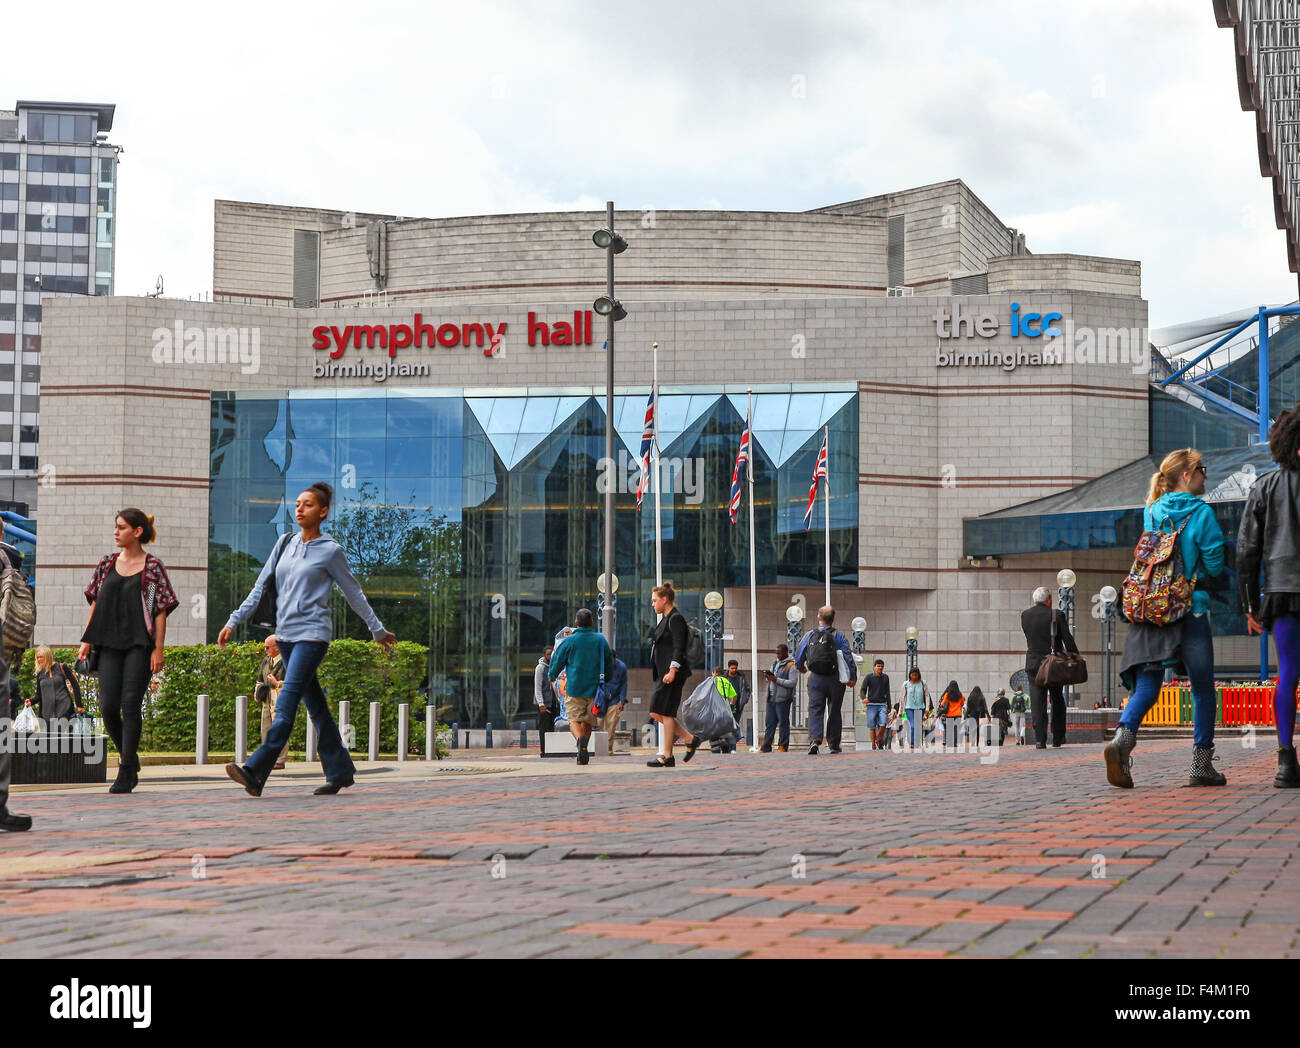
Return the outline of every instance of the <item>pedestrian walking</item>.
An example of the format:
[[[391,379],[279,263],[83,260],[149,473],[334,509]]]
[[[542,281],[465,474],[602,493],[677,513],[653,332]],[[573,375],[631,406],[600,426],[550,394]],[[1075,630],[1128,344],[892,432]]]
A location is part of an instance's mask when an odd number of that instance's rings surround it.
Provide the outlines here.
[[[960,737],[963,724],[963,709],[965,700],[957,681],[952,679],[938,701],[936,712],[939,719],[938,728],[945,747],[950,746],[955,748]]]
[[[608,703],[604,719],[604,729],[608,737],[608,753],[612,754],[615,735],[626,706],[627,678],[627,665],[614,654],[614,671],[607,684]]]
[[[152,674],[160,673],[166,664],[164,651],[167,617],[179,604],[162,562],[142,548],[157,539],[154,519],[137,508],[125,508],[114,517],[114,540],[119,550],[101,559],[84,594],[90,607],[77,658],[92,663],[99,676],[98,702],[105,729],[119,753],[118,773],[109,793],[130,794],[139,782],[138,748],[142,726],[142,702]]]
[[[253,796],[260,796],[279,755],[289,740],[299,702],[303,703],[316,728],[320,756],[327,782],[313,791],[317,795],[333,795],[355,783],[355,765],[343,743],[317,678],[317,670],[326,656],[333,633],[329,601],[336,583],[350,606],[362,618],[375,640],[387,648],[396,643],[396,637],[383,626],[349,568],[344,548],[323,530],[333,501],[333,487],[318,481],[299,494],[295,504],[295,518],[300,530],[279,540],[242,605],[232,613],[218,636],[218,645],[224,649],[237,625],[247,619],[260,604],[264,591],[274,596],[272,613],[284,670],[275,716],[261,746],[244,765],[226,764],[227,775]]]
[[[32,823],[31,816],[10,812],[7,807],[10,786],[12,743],[0,746],[0,830],[15,832],[30,830]],[[18,688],[16,676],[10,676],[10,661],[16,659],[20,653],[8,650],[4,645],[0,645],[0,696],[9,696],[10,718],[16,717],[22,702],[21,697],[16,695]],[[12,572],[18,572],[19,576],[10,581],[7,585],[27,587],[27,579],[23,568],[23,553],[10,544],[0,541],[0,569],[0,580]],[[0,582],[0,592],[3,592],[4,582]]]
[[[594,616],[590,609],[580,608],[575,615],[574,630],[552,654],[547,674],[553,682],[562,672],[566,673],[565,706],[570,731],[577,743],[576,764],[584,766],[590,762],[589,744],[591,732],[599,722],[593,706],[597,690],[603,681],[611,681],[615,669],[613,653],[603,635],[594,629]]]
[[[52,650],[48,645],[40,645],[35,652],[36,678],[32,704],[39,716],[49,722],[53,731],[53,721],[69,722],[78,714],[84,712],[80,686],[75,674],[68,666],[55,662]]]
[[[981,725],[989,719],[991,715],[987,701],[982,690],[979,686],[974,686],[966,699],[964,711],[966,733],[971,746],[978,748],[980,741],[980,733]],[[989,741],[991,746],[991,735]]]
[[[862,687],[861,694],[867,714],[867,721],[873,750],[884,749],[888,718],[891,703],[890,684],[888,675],[884,673],[884,659],[877,658],[874,662],[872,673],[865,676]]]
[[[995,699],[990,709],[991,716],[997,721],[999,729],[999,745],[1003,745],[1011,727],[1010,712],[1010,703],[1006,695],[1005,689],[998,689]]]
[[[796,664],[800,672],[809,672],[809,709],[810,755],[816,755],[823,740],[828,744],[829,752],[836,754],[841,753],[842,705],[846,686],[852,692],[856,683],[856,663],[846,640],[833,626],[835,610],[828,604],[818,611],[818,627],[805,635],[796,657]]]
[[[264,654],[254,688],[254,697],[260,704],[260,723],[261,739],[264,744],[274,720],[278,699],[284,681],[284,665],[276,636],[272,633],[263,642]],[[283,769],[288,755],[288,742],[277,757],[272,769]]]
[[[797,681],[798,670],[786,644],[780,642],[776,649],[776,656],[770,668],[764,675],[767,685],[765,730],[759,752],[770,753],[773,743],[777,741],[779,752],[788,752],[790,728],[790,713]]]
[[[554,649],[551,645],[543,651],[535,669],[534,682],[534,697],[538,712],[538,725],[540,756],[546,757],[546,734],[555,730],[556,715],[561,708],[555,685],[548,676],[549,665]]]
[[[1066,719],[1063,686],[1059,684],[1045,686],[1037,683],[1036,676],[1039,666],[1049,654],[1078,653],[1077,646],[1070,632],[1064,611],[1052,609],[1052,599],[1047,587],[1040,586],[1033,590],[1031,607],[1022,613],[1022,630],[1026,639],[1027,648],[1025,669],[1030,681],[1031,717],[1036,737],[1036,749],[1046,749],[1048,724],[1047,704],[1050,696],[1051,711],[1050,715],[1052,746],[1059,747],[1063,744],[1066,731]],[[1055,623],[1055,647],[1052,638],[1053,619]]]
[[[1297,684],[1300,680],[1300,405],[1280,414],[1269,432],[1269,450],[1280,468],[1257,479],[1252,489],[1241,520],[1237,540],[1237,573],[1240,599],[1250,633],[1273,632],[1279,664],[1274,699],[1278,736],[1278,766],[1273,785],[1279,788],[1300,788],[1300,772],[1294,742]],[[1261,566],[1266,576],[1262,588],[1259,581]]]
[[[1177,534],[1176,547],[1181,556],[1181,571],[1170,574],[1165,597],[1182,605],[1183,579],[1194,587],[1181,618],[1159,626],[1147,621],[1130,621],[1120,666],[1120,679],[1133,693],[1123,711],[1114,738],[1104,751],[1108,783],[1123,788],[1132,788],[1131,755],[1143,717],[1155,703],[1167,668],[1189,675],[1193,699],[1193,754],[1188,786],[1223,786],[1227,778],[1213,768],[1216,707],[1213,642],[1209,615],[1209,596],[1199,581],[1225,571],[1224,537],[1211,507],[1201,499],[1208,475],[1200,453],[1190,447],[1168,453],[1151,480],[1143,522],[1144,532],[1172,531]]]
[[[744,711],[752,696],[752,687],[746,675],[739,670],[739,664],[735,658],[728,661],[727,674],[728,679],[735,691],[736,696],[732,704],[732,712],[737,726],[732,738],[732,750],[744,743],[745,736],[743,716]]]
[[[926,715],[931,705],[931,696],[918,668],[914,666],[909,669],[907,682],[904,686],[903,711],[907,720],[907,729],[906,733],[908,748],[920,749],[925,737],[926,723]]]
[[[650,716],[660,723],[664,752],[646,763],[651,768],[675,767],[673,749],[678,736],[689,740],[683,761],[687,763],[706,740],[687,731],[677,719],[684,684],[691,671],[686,651],[690,637],[688,624],[675,603],[675,591],[670,583],[665,583],[652,590],[652,607],[661,617],[652,631],[651,672],[655,685],[650,704]]]
[[[1012,731],[1016,739],[1015,745],[1021,746],[1025,745],[1026,737],[1026,716],[1029,704],[1029,697],[1022,687],[1017,687],[1013,692],[1010,701],[1010,710]]]

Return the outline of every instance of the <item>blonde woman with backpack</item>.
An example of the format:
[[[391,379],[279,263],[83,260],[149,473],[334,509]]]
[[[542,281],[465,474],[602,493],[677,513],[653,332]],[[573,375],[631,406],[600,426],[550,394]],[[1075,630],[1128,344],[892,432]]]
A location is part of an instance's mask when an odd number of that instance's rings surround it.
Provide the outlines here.
[[[1161,626],[1145,621],[1130,621],[1120,668],[1121,680],[1133,693],[1122,714],[1114,739],[1104,750],[1108,783],[1123,788],[1133,788],[1130,758],[1141,721],[1157,701],[1166,668],[1171,667],[1190,678],[1194,704],[1194,750],[1188,786],[1223,786],[1227,779],[1213,768],[1216,703],[1212,634],[1208,615],[1209,595],[1197,584],[1199,580],[1220,575],[1225,569],[1224,536],[1211,507],[1202,500],[1208,475],[1200,453],[1191,447],[1168,453],[1151,480],[1143,522],[1144,531],[1177,531],[1176,553],[1181,554],[1181,575],[1195,585],[1187,611],[1177,620]]]

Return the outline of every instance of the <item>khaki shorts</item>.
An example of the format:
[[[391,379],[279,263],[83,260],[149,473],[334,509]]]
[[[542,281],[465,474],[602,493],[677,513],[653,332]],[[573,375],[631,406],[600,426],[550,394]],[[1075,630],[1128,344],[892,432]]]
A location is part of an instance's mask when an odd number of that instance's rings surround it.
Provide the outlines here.
[[[565,708],[568,721],[572,724],[586,724],[592,726],[596,726],[598,722],[596,716],[591,711],[594,699],[590,698],[574,698],[565,696]]]

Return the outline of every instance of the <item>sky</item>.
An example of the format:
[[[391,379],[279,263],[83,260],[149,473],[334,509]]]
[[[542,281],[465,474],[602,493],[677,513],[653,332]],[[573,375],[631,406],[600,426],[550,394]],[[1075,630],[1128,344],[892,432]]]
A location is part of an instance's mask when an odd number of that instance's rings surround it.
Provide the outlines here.
[[[56,45],[6,48],[0,108],[22,99],[115,103],[111,142],[121,145],[116,294],[145,295],[163,275],[167,296],[188,297],[211,292],[213,201],[219,198],[429,217],[600,208],[610,198],[622,209],[800,210],[959,177],[1037,253],[1066,252],[1141,260],[1152,327],[1297,298],[1282,232],[1274,227],[1270,182],[1259,175],[1253,115],[1239,109],[1231,31],[1215,27],[1210,0],[935,0],[836,2],[665,0],[637,6],[572,0],[341,4],[224,3],[221,7],[87,4],[64,0]],[[2,16],[15,41],[49,39],[49,14],[26,3]]]

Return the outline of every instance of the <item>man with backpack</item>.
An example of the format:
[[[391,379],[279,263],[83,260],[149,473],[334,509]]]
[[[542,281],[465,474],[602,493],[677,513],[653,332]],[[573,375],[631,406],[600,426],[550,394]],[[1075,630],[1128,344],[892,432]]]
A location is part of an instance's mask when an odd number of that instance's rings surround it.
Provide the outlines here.
[[[1025,744],[1026,730],[1026,715],[1028,707],[1028,697],[1022,687],[1017,687],[1010,698],[1010,711],[1012,731],[1016,738],[1015,745],[1021,746]]]
[[[4,643],[0,647],[0,695],[9,694],[12,686],[10,667],[30,641],[35,626],[35,604],[22,567],[23,553],[7,543],[0,542],[0,551],[5,555],[0,560],[0,622]],[[11,729],[0,734],[0,831],[26,831],[32,827],[31,816],[10,813],[7,808],[10,782],[10,766],[14,735]]]
[[[796,657],[798,671],[809,673],[809,709],[810,755],[816,755],[824,738],[831,753],[841,753],[841,709],[845,688],[853,689],[856,683],[856,663],[846,640],[833,626],[835,610],[827,604],[818,611],[818,628],[809,632],[803,639]]]

